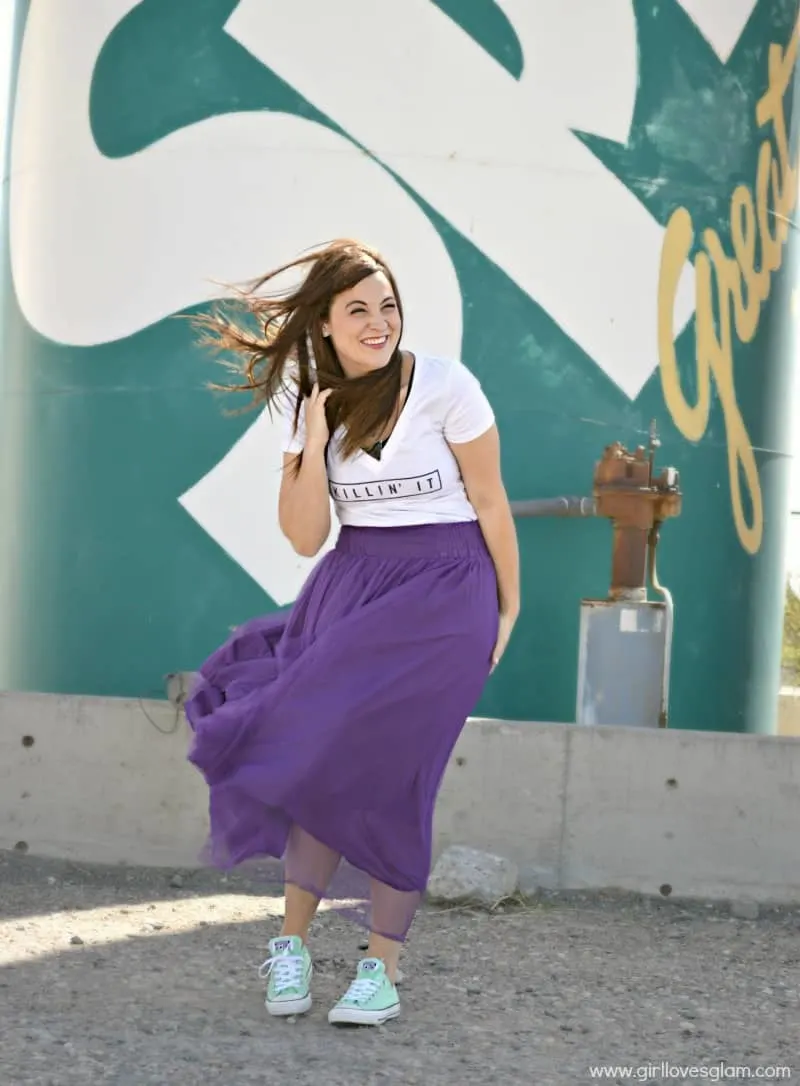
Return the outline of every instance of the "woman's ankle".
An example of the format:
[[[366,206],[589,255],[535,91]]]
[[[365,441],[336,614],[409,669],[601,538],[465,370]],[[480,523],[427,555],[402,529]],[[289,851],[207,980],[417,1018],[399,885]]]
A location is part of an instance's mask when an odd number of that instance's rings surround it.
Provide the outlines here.
[[[308,929],[297,925],[283,923],[279,936],[281,938],[299,937],[304,945],[307,945],[308,939]]]
[[[400,954],[402,947],[402,943],[371,932],[366,953],[368,957],[376,958],[383,962],[387,975],[392,984],[396,983]]]

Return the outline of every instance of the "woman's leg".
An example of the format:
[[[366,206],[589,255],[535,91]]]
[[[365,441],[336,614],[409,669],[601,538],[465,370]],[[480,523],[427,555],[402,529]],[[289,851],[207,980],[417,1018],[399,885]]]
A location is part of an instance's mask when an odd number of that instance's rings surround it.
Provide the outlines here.
[[[340,862],[340,855],[313,837],[295,823],[290,831],[285,858],[285,916],[281,936],[297,935],[306,943],[309,926]]]
[[[285,912],[283,924],[281,930],[281,936],[297,935],[306,943],[310,924],[316,914],[320,900],[320,896],[305,890],[295,884],[287,882],[285,886]]]
[[[422,897],[418,891],[399,891],[375,879],[371,879],[371,917],[368,956],[381,959],[384,963],[388,977],[395,984],[400,952]]]

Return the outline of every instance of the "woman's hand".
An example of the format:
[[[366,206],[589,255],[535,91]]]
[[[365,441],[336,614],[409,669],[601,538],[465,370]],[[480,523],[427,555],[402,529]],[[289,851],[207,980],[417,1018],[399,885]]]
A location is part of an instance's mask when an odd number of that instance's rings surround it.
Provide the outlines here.
[[[305,448],[312,452],[324,450],[329,440],[329,430],[325,413],[325,405],[333,390],[329,389],[322,391],[317,383],[313,388],[311,394],[304,400]]]
[[[495,670],[503,655],[509,641],[518,616],[518,611],[501,612],[499,618],[499,623],[496,643],[492,653],[490,674]]]

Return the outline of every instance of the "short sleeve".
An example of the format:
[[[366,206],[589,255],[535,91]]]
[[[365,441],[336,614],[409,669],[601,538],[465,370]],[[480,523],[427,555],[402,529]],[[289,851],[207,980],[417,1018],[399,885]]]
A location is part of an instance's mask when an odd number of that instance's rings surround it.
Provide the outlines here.
[[[295,432],[294,417],[290,416],[287,421],[286,429],[282,451],[288,454],[298,454],[303,451],[305,443],[304,421],[301,413]]]
[[[450,368],[444,418],[444,436],[447,441],[453,444],[467,443],[478,438],[488,431],[495,422],[494,412],[478,380],[462,362],[454,362]]]
[[[299,454],[303,450],[305,443],[305,431],[304,416],[302,408],[298,419],[296,432],[295,428],[295,413],[297,392],[293,386],[287,383],[272,403],[283,426],[282,451],[288,454]]]

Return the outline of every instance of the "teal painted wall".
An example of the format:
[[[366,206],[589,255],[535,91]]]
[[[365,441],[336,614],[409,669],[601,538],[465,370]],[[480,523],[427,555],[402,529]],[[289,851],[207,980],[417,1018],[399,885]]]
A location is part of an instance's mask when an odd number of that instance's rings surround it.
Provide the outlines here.
[[[398,272],[409,315],[408,345],[460,355],[480,378],[498,413],[509,494],[516,499],[590,493],[594,463],[609,442],[643,443],[653,417],[664,441],[658,460],[681,469],[684,514],[663,531],[659,572],[677,601],[671,714],[673,727],[772,732],[777,688],[789,439],[788,393],[793,355],[794,234],[779,216],[794,217],[796,176],[784,176],[781,122],[793,138],[792,96],[797,0],[754,1],[747,20],[718,4],[693,3],[694,22],[677,0],[599,0],[579,22],[570,4],[530,3],[512,22],[492,0],[421,2],[353,19],[350,4],[217,0],[36,0],[18,4],[19,57],[6,191],[0,420],[0,684],[6,688],[128,696],[162,696],[166,672],[194,668],[235,623],[290,602],[309,567],[288,554],[275,526],[276,442],[265,419],[229,415],[204,385],[219,374],[182,319],[214,295],[214,281],[241,281],[333,235],[353,234],[379,244]],[[521,521],[524,614],[511,647],[478,708],[488,716],[561,721],[574,720],[579,600],[608,591],[611,536],[606,522]],[[714,244],[713,230],[728,258],[711,277],[713,301],[698,306],[690,265]],[[386,51],[372,78],[354,77],[351,59],[378,32]],[[697,235],[691,251],[679,253],[680,208],[688,211]],[[685,269],[674,307],[665,273],[670,261]],[[756,115],[772,79],[779,121]],[[669,372],[673,307],[679,390]],[[754,470],[736,494],[738,473],[752,451]]]

